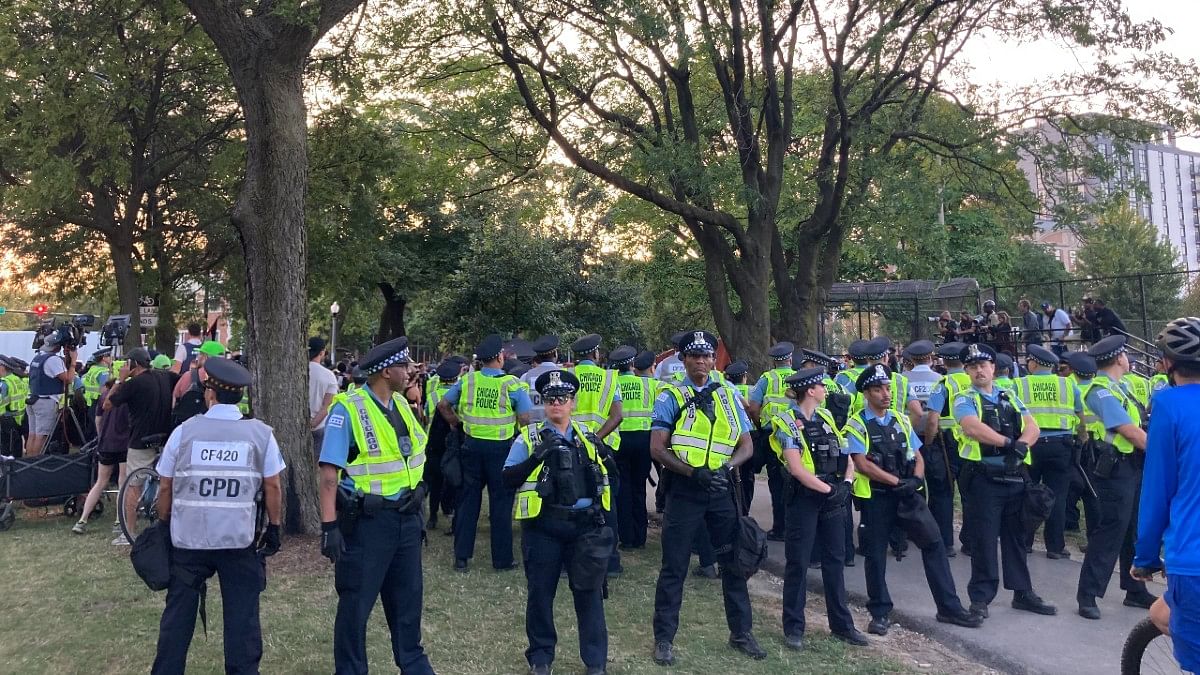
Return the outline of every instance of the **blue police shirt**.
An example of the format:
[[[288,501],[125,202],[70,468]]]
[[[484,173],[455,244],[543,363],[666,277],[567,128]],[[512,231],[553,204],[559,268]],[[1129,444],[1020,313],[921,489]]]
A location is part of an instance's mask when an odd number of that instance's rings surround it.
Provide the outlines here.
[[[801,448],[789,431],[781,430],[776,430],[774,433],[781,447],[784,451],[793,450],[799,451]],[[812,418],[806,417],[798,405],[793,402],[790,408],[794,414],[798,423],[802,424],[807,421],[811,421]],[[850,454],[849,450],[843,438],[841,449],[841,454],[846,455]],[[818,415],[814,410],[813,416]]]
[[[622,401],[622,395],[621,397],[620,386],[614,388],[614,393],[613,391],[612,401],[617,402]],[[595,362],[589,359],[584,359],[579,361],[576,365],[585,365],[598,366]]]
[[[107,370],[100,373],[97,379],[98,386],[102,388],[106,382],[107,382],[111,375],[110,371]]]
[[[978,394],[984,399],[994,404],[998,403],[1001,392],[1005,391],[1000,387],[993,385],[992,392],[988,394],[973,386],[958,395],[954,401],[952,411],[955,419],[960,425],[966,417],[980,417],[980,412],[976,406],[974,394]],[[1028,414],[1027,408],[1022,401],[1014,395],[1009,394],[1008,400],[1022,417]],[[982,462],[992,464],[1003,464],[1004,456],[994,456],[992,457],[981,457]]]
[[[884,427],[891,426],[897,430],[903,430],[890,408],[881,416],[876,415],[868,405],[862,410],[862,416],[865,421],[878,420],[879,424]],[[858,454],[864,454],[868,451],[863,442],[854,435],[847,433],[848,446],[846,452],[851,455]],[[920,449],[923,443],[912,428],[908,433],[908,440],[909,448],[914,452]]]
[[[530,450],[525,441],[525,433],[520,433],[513,442],[508,455],[504,463],[504,467],[516,466],[530,457]],[[544,424],[538,428],[539,433],[542,429],[549,429],[570,443],[574,438],[574,430],[572,425],[568,427],[566,434],[564,434],[551,424]],[[585,497],[578,499],[572,509],[580,509],[591,506],[594,501],[590,498]]]
[[[344,469],[349,462],[349,449],[354,440],[349,411],[342,402],[335,402],[331,407],[326,420],[324,436],[318,462]],[[345,475],[339,485],[352,493],[355,489],[353,480]],[[359,390],[366,392],[375,403],[384,407],[370,387],[363,386]],[[384,497],[393,500],[398,499],[407,492],[408,488],[402,488],[398,493]]]
[[[935,386],[927,402],[928,409],[932,411],[936,411],[940,413],[946,404],[947,396],[948,392],[943,380]],[[963,368],[947,369],[947,376],[952,374],[966,372]]]
[[[509,397],[515,413],[522,414],[534,408],[526,387],[517,387],[510,390]],[[469,375],[465,373],[446,393],[443,398],[452,407],[456,407],[460,400],[463,379]],[[495,368],[485,367],[479,371],[488,376],[499,377],[505,374],[503,370]]]
[[[768,384],[767,376],[764,373],[759,379],[751,390],[749,396],[749,400],[759,405],[763,404]],[[773,370],[781,370],[780,368],[772,369]]]
[[[665,387],[655,399],[652,416],[652,429],[672,431],[675,418],[679,411],[679,407],[674,395]],[[737,395],[737,390],[730,385],[723,383],[721,385],[730,388],[734,394],[731,398],[738,419],[739,433],[749,433],[751,429],[750,421]],[[689,379],[685,379],[684,384],[694,391],[698,391],[702,387],[698,387]],[[719,382],[710,370],[708,383]]]
[[[834,379],[835,383],[842,387],[845,392],[853,396],[857,391],[855,382],[845,370],[837,374]]]
[[[1086,397],[1086,402],[1088,407],[1104,426],[1107,430],[1113,430],[1125,424],[1132,424],[1133,422],[1119,399],[1106,389],[1100,386],[1102,380],[1112,382],[1105,374],[1098,374]]]

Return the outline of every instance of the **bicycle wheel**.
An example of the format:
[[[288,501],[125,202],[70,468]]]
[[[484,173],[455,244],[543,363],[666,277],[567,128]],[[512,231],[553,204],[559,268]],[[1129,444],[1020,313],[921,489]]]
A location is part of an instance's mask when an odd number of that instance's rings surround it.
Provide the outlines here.
[[[1179,674],[1184,672],[1179,666],[1174,657],[1171,638],[1161,633],[1148,617],[1137,624],[1130,632],[1123,648],[1121,660],[1121,675]]]
[[[117,501],[118,519],[122,531],[129,542],[135,541],[138,535],[157,520],[156,504],[159,475],[153,468],[143,467],[129,474],[119,489]],[[134,522],[128,522],[129,515],[125,506],[127,497],[131,484],[141,482],[142,491],[134,510]]]

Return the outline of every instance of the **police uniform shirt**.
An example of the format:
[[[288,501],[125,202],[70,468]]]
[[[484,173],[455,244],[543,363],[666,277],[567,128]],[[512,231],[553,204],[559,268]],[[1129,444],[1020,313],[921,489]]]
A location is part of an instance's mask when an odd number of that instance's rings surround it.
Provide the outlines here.
[[[904,429],[894,415],[894,411],[889,408],[883,415],[876,415],[869,405],[864,407],[861,413],[864,423],[876,419],[880,425],[886,427],[890,426],[899,431],[903,431]],[[848,443],[847,454],[866,454],[867,449],[862,440],[858,438],[853,434],[846,434]],[[915,453],[923,444],[913,428],[909,428],[908,434],[908,449]]]
[[[669,432],[674,430],[674,421],[679,411],[679,406],[670,386],[662,387],[654,403],[652,417],[652,429],[664,430]],[[726,383],[721,383],[711,371],[706,386],[715,382],[730,390],[730,399],[734,407],[738,422],[738,433],[749,433],[751,429],[750,421],[740,401],[740,397],[737,391],[733,386]],[[688,378],[683,384],[692,390],[693,397],[700,388]]]
[[[1098,374],[1088,392],[1085,399],[1088,409],[1094,414],[1107,430],[1114,430],[1119,427],[1133,422],[1121,401],[1107,389],[1100,385],[1102,380],[1109,380],[1105,374]]]
[[[655,370],[655,378],[661,380],[668,380],[675,372],[684,372],[685,368],[678,354],[674,354],[658,364]]]
[[[994,404],[998,404],[1000,394],[1005,391],[1001,387],[993,385],[992,393],[988,394],[973,386],[958,395],[953,404],[952,412],[957,423],[961,425],[962,421],[967,417],[976,417],[981,419],[981,412],[976,405],[975,394]],[[1019,415],[1023,417],[1029,414],[1025,405],[1021,400],[1010,392],[1008,392],[1008,401],[1016,410]],[[982,461],[989,463],[1002,463],[1004,459],[1001,455],[994,457],[981,457]]]
[[[904,373],[909,382],[909,399],[920,400],[923,404],[929,401],[934,390],[943,377],[926,364],[918,364],[911,370]]]
[[[509,391],[509,398],[515,415],[523,414],[529,411],[533,406],[528,388],[523,386],[514,388]],[[461,394],[464,379],[471,377],[471,373],[462,374],[459,379],[446,393],[443,398],[452,408],[457,407]],[[501,369],[488,367],[484,367],[479,370],[486,376],[495,377],[502,377],[506,373]]]
[[[852,396],[857,393],[857,389],[854,379],[849,372],[849,369],[839,372],[834,378],[834,383],[841,387],[844,392]],[[855,368],[860,366],[851,366]]]
[[[618,386],[613,387],[613,393],[611,399],[612,403],[623,401],[619,385]],[[582,359],[576,365],[576,367],[581,366],[598,366],[595,362],[589,359]],[[614,370],[614,378],[617,376]]]
[[[169,437],[164,446],[156,468],[159,475],[168,478],[175,478],[175,468],[180,449],[180,438],[182,434],[182,427],[176,427]],[[263,477],[268,478],[280,474],[286,467],[279,447],[272,433],[264,456]],[[217,420],[243,420],[243,415],[236,405],[228,404],[215,404],[204,413],[205,418]]]
[[[525,442],[525,433],[519,433],[513,443],[504,464],[505,468],[518,465],[530,457],[530,449]],[[574,443],[574,425],[569,425],[565,434],[552,425],[546,424],[537,430],[549,429],[568,443]],[[586,497],[581,497],[576,502],[572,509],[583,509],[592,505],[593,499]]]
[[[777,429],[774,433],[777,440],[784,451],[792,450],[801,451],[801,446],[792,435],[790,431]],[[790,408],[796,419],[798,432],[803,433],[803,424],[807,421],[812,421],[811,418],[806,418],[798,405],[793,402]],[[844,435],[837,429],[832,429],[841,441],[841,455],[848,455],[853,454],[848,444]],[[817,416],[815,409],[813,416]],[[859,443],[860,448],[859,452],[863,452]]]
[[[943,380],[935,385],[931,393],[927,402],[927,406],[929,410],[939,412],[946,406],[948,391]],[[965,371],[961,366],[956,368],[948,369],[946,377],[958,373],[964,373]]]
[[[324,437],[318,462],[344,469],[349,463],[349,449],[355,442],[350,412],[340,400],[331,405],[327,420]],[[393,415],[387,414],[394,411],[391,400],[387,405],[381,403],[371,388],[365,385],[355,390],[365,392],[373,403],[385,412],[385,416],[391,419]],[[355,491],[353,480],[348,476],[343,476],[341,486],[351,492]],[[403,487],[396,494],[386,496],[387,499],[398,499],[409,490]],[[397,437],[407,436],[409,430],[396,428]],[[402,453],[407,448],[401,445]]]

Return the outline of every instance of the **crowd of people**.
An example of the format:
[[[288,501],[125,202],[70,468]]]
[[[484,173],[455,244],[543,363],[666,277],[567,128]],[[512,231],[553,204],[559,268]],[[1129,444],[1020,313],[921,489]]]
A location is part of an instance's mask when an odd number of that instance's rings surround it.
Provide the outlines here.
[[[983,303],[981,315],[962,310],[957,321],[949,310],[943,311],[938,318],[938,342],[961,342],[967,344],[987,344],[997,351],[1016,357],[1028,345],[1047,346],[1060,356],[1073,344],[1087,346],[1112,335],[1128,335],[1123,320],[1100,298],[1084,297],[1080,306],[1069,310],[1057,307],[1048,301],[1040,303],[1039,311],[1034,310],[1032,302],[1024,298],[1018,301],[1016,318],[1004,309],[998,310],[995,302],[989,299]]]

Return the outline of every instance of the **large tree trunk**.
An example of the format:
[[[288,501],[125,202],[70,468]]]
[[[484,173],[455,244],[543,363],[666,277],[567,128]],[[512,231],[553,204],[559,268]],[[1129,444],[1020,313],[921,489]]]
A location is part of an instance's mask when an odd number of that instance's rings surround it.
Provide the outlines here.
[[[131,327],[131,332],[136,331],[139,325],[139,289],[138,278],[133,259],[133,243],[120,239],[109,240],[110,255],[113,263],[115,280],[117,284],[118,298],[120,313],[130,315]]]
[[[394,338],[406,335],[406,330],[404,314],[408,298],[402,294],[398,294],[390,283],[380,282],[378,286],[383,296],[385,304],[381,311],[378,330],[376,337],[376,345]]]
[[[722,234],[706,230],[694,221],[686,221],[702,251],[705,264],[705,285],[718,331],[732,357],[749,363],[752,375],[770,368],[767,352],[770,344],[769,265],[764,251],[758,246],[752,246],[738,257],[734,257]],[[730,294],[731,286],[740,306],[735,311]]]
[[[842,240],[840,231],[800,246],[793,262],[795,272],[794,276],[789,275],[790,270],[776,268],[774,277],[780,308],[780,330],[799,346],[817,348],[820,343],[820,317],[824,309],[829,292],[837,274]]]

